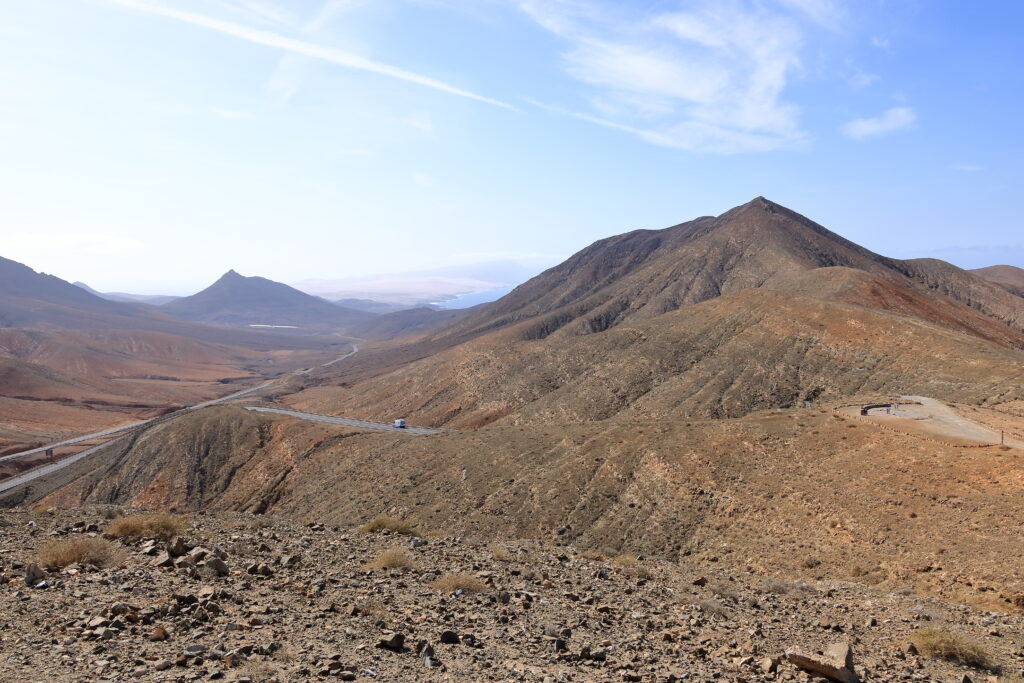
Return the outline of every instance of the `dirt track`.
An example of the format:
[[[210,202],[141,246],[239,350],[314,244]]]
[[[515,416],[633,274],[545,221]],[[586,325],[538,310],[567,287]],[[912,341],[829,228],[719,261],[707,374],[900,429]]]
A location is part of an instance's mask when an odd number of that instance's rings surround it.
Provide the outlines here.
[[[940,401],[925,396],[902,396],[901,400],[908,403],[900,403],[899,407],[889,412],[884,408],[872,409],[868,416],[884,424],[888,423],[903,429],[921,432],[929,435],[986,444],[1000,444],[1000,433],[961,415]],[[1024,442],[1008,436],[1005,439],[1005,445],[1024,450]]]

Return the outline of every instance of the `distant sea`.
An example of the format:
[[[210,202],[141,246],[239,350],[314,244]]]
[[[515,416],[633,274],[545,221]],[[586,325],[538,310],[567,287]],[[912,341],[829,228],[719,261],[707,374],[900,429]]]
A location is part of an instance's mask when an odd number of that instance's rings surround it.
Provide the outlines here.
[[[512,285],[503,287],[458,295],[457,297],[445,301],[433,302],[434,305],[447,310],[451,310],[467,308],[480,304],[494,301],[511,292],[514,288]]]

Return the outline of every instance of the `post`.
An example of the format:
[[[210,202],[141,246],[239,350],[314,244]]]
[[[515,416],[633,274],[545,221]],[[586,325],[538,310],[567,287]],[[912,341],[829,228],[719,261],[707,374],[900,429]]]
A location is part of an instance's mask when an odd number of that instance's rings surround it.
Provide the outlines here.
[[[1005,445],[1005,430],[1001,430],[1001,445]]]

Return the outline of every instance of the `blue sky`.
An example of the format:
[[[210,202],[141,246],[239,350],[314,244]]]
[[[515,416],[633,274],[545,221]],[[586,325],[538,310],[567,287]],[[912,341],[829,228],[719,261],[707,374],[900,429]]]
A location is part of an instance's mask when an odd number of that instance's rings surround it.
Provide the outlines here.
[[[1001,261],[1024,266],[1024,240],[1017,195],[1022,181],[1023,4],[894,0],[848,3],[829,0],[695,0],[628,2],[569,0],[49,0],[7,4],[0,28],[0,255],[105,290],[190,294],[230,268],[287,282],[467,266],[510,259],[533,269],[552,264],[599,238],[639,228],[662,228],[765,195],[876,251],[897,257],[936,256],[970,267]]]

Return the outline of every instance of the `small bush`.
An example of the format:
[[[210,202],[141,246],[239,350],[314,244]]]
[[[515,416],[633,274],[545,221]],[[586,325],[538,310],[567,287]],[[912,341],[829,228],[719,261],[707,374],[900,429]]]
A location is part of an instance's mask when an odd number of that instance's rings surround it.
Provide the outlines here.
[[[120,518],[124,516],[124,511],[117,507],[108,507],[110,508],[105,508],[101,511],[101,515],[104,519],[108,521]]]
[[[595,548],[584,550],[578,553],[579,557],[588,560],[598,562],[606,560],[611,553]]]
[[[698,606],[706,613],[724,618],[728,616],[729,613],[727,608],[720,602],[716,600],[708,599],[699,602]]]
[[[612,564],[621,567],[633,567],[638,564],[638,560],[634,555],[627,553],[623,553],[617,555],[611,559]]]
[[[488,547],[494,558],[496,560],[500,562],[510,562],[514,559],[513,556],[505,546],[497,543],[491,543]]]
[[[106,534],[124,541],[136,541],[142,538],[154,538],[166,541],[179,534],[185,529],[186,523],[183,518],[167,513],[151,513],[153,514],[136,515],[117,518],[108,525]]]
[[[360,531],[366,533],[372,533],[385,530],[398,534],[418,537],[422,534],[409,523],[403,520],[396,518],[383,516],[374,518],[361,527]]]
[[[379,598],[369,598],[361,601],[356,604],[354,612],[355,616],[365,616],[374,617],[378,619],[384,619],[391,616],[391,612],[385,604]]]
[[[86,536],[67,538],[57,538],[46,541],[39,549],[37,561],[40,566],[50,569],[60,569],[72,564],[92,565],[100,568],[114,566],[123,562],[125,558],[123,550],[111,543],[103,539]]]
[[[932,627],[927,627],[919,630],[914,633],[911,639],[921,654],[953,661],[966,665],[986,669],[993,669],[994,665],[992,657],[982,644],[951,632]]]
[[[430,584],[431,588],[438,591],[451,593],[460,590],[469,593],[475,593],[487,591],[487,586],[473,575],[466,573],[455,573],[443,576],[437,579]]]
[[[393,548],[383,552],[373,561],[365,565],[364,569],[368,571],[373,571],[383,569],[410,569],[414,568],[415,564],[413,557],[405,550],[398,548]]]

